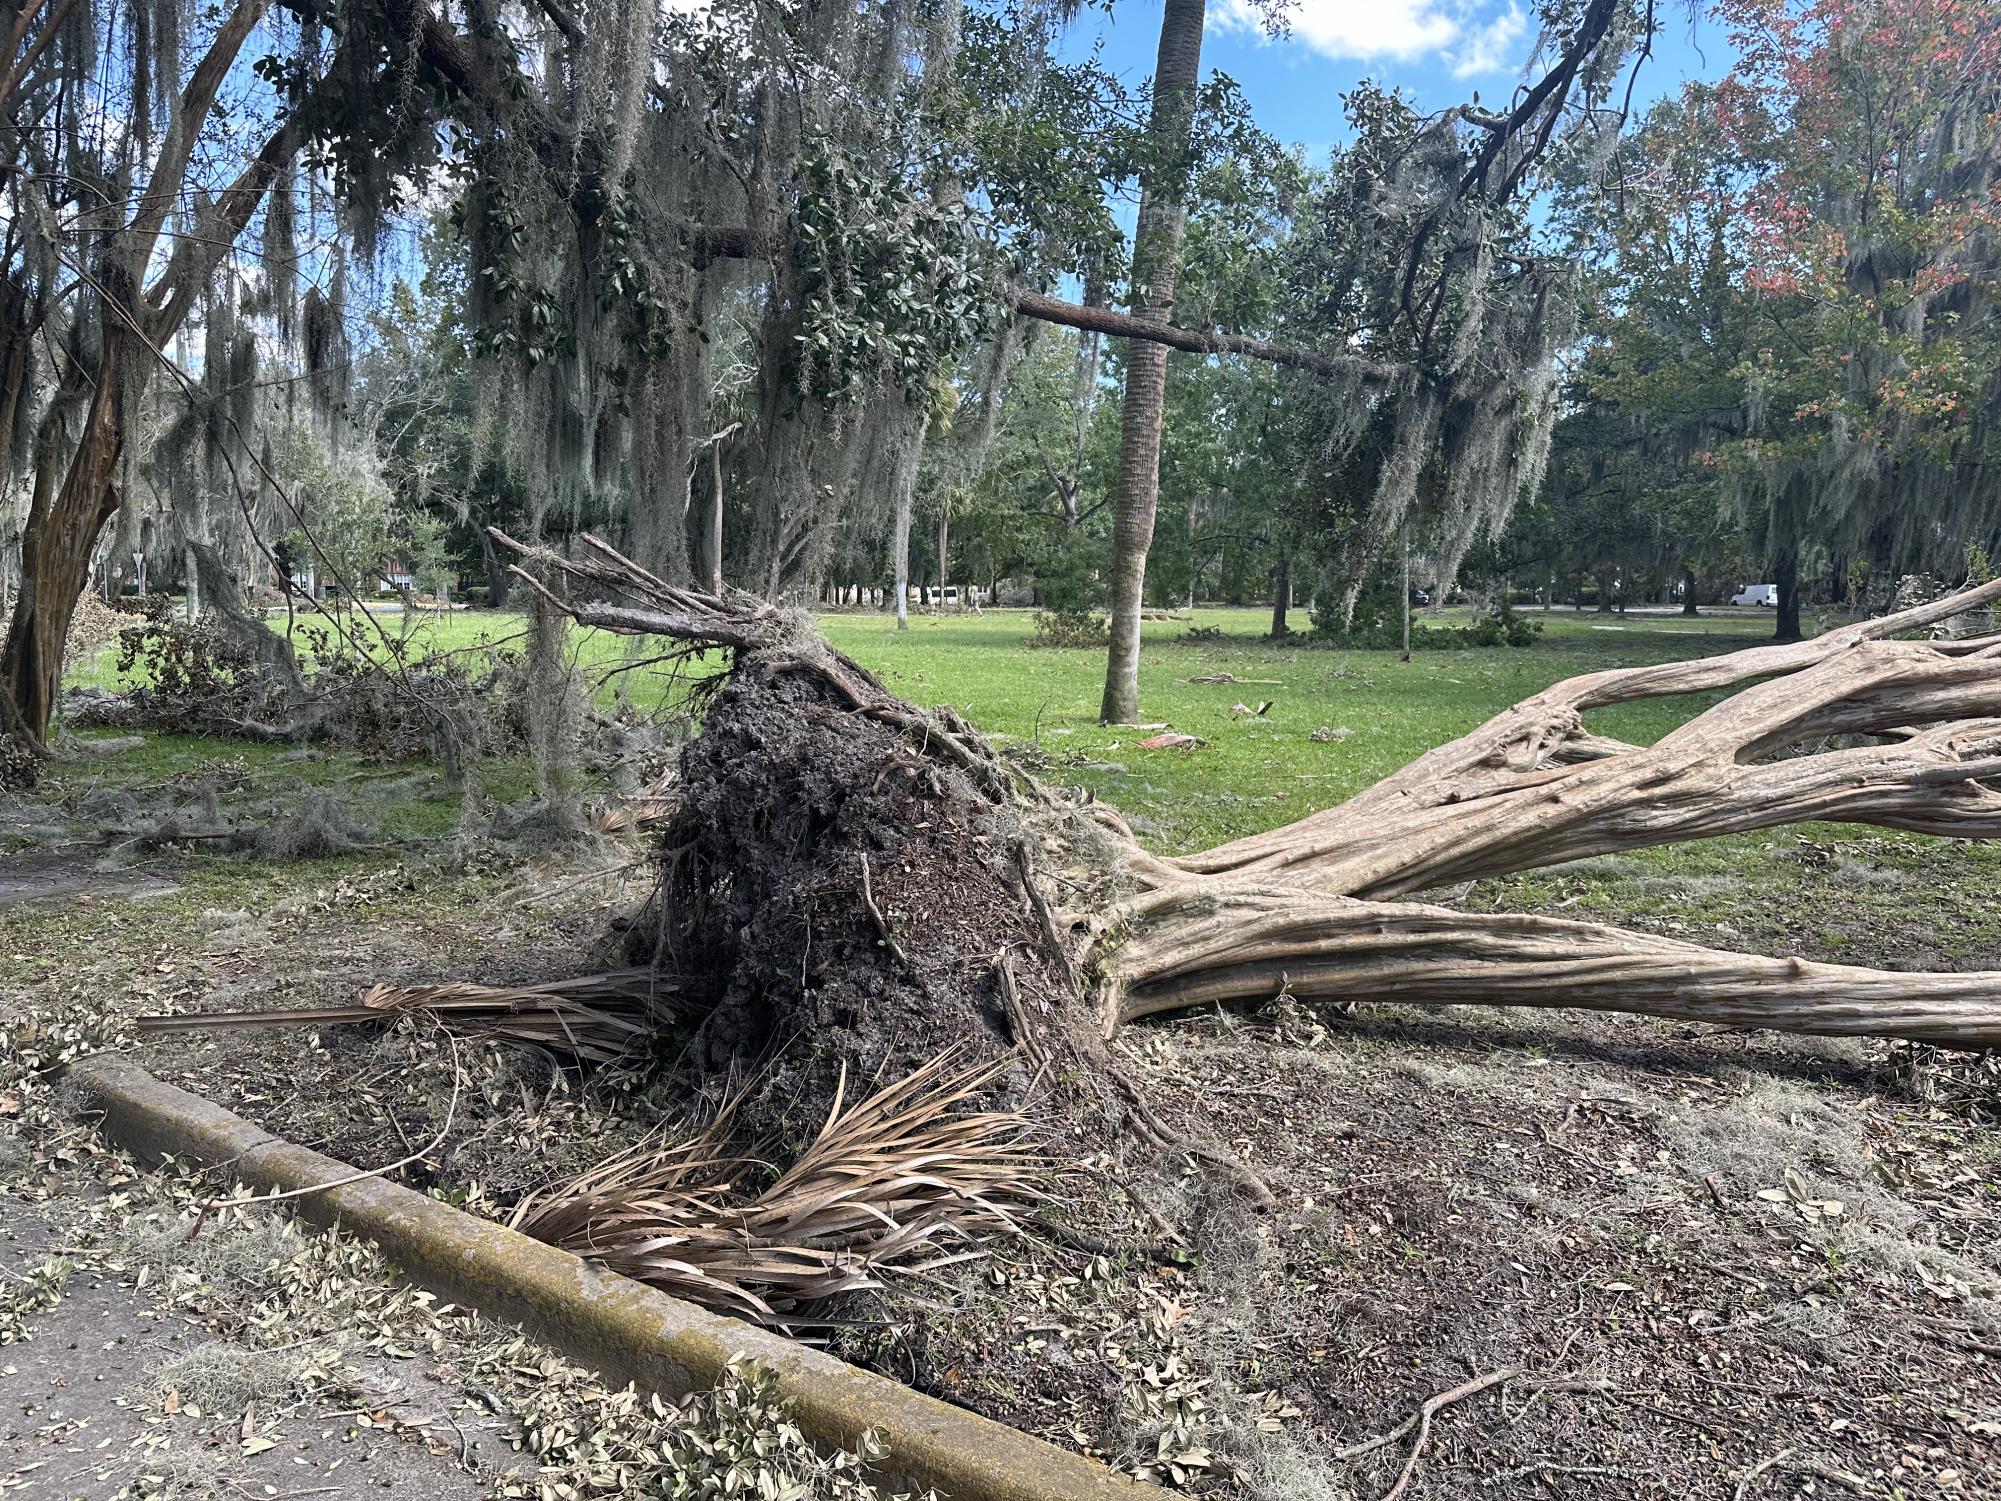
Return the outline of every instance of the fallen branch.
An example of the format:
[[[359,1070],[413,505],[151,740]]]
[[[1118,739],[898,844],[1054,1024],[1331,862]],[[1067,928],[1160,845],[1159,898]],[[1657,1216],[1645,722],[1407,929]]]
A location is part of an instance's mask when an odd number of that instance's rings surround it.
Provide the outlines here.
[[[1395,1443],[1416,1428],[1416,1439],[1398,1477],[1380,1501],[1398,1501],[1407,1487],[1428,1441],[1432,1423],[1437,1413],[1447,1407],[1511,1380],[1523,1373],[1520,1365],[1510,1365],[1482,1375],[1428,1398],[1416,1413],[1392,1430],[1356,1445],[1335,1451],[1334,1458],[1347,1462]]]
[[[391,1021],[413,1015],[445,1028],[488,1035],[566,1053],[580,1061],[603,1064],[629,1054],[675,1018],[670,1002],[679,992],[673,982],[650,969],[629,969],[527,986],[506,987],[457,982],[429,985],[372,987],[357,1005],[216,1013],[180,1013],[137,1017],[133,1027],[142,1037],[275,1026],[314,1026]]]
[[[1115,957],[1121,982],[1111,1023],[1220,1001],[1267,1002],[1281,993],[1326,1002],[1383,1000],[1630,1011],[1722,1026],[1762,1026],[1818,1035],[1885,1035],[1959,1048],[2001,1047],[2001,972],[1901,972],[1738,954],[1647,933],[1540,915],[1472,913],[1420,904],[1304,898],[1286,887],[1270,887],[1216,898],[1203,893],[1169,893],[1167,907],[1135,922],[1135,936]]]
[[[878,932],[881,940],[888,952],[905,968],[912,968],[909,956],[898,942],[888,922],[874,899],[870,860],[864,852],[860,861],[862,901]]]
[[[1786,1448],[1754,1464],[1744,1471],[1734,1491],[1734,1501],[1745,1501],[1757,1481],[1761,1476],[1790,1459],[1795,1451],[1791,1448]]]

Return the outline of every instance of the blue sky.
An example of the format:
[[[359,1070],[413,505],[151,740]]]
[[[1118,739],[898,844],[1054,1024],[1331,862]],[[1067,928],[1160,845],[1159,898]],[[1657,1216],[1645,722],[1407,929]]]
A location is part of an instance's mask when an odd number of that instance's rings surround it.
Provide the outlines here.
[[[1536,39],[1533,0],[1293,0],[1291,35],[1274,39],[1263,36],[1248,0],[1210,0],[1203,73],[1223,72],[1238,80],[1261,124],[1286,144],[1303,144],[1316,160],[1343,135],[1340,95],[1366,75],[1407,90],[1423,108],[1442,108],[1478,95],[1489,107],[1504,103],[1522,76]],[[1692,24],[1683,4],[1662,5],[1665,23],[1635,92],[1636,107],[1677,90],[1685,77],[1717,77],[1730,59],[1721,31],[1705,19]],[[1152,73],[1161,12],[1160,0],[1117,0],[1110,15],[1087,11],[1072,42],[1081,52],[1094,34],[1105,37],[1105,63],[1135,85]]]

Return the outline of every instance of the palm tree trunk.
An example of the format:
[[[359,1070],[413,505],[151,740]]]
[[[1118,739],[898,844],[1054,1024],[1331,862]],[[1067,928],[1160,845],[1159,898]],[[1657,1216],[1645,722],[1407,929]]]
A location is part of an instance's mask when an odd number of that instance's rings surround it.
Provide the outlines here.
[[[1132,722],[1138,716],[1138,663],[1146,565],[1156,517],[1168,349],[1150,341],[1132,341],[1128,346],[1118,475],[1114,506],[1110,643],[1101,718],[1108,723]],[[1205,0],[1166,0],[1159,42],[1149,134],[1153,165],[1143,188],[1136,236],[1132,309],[1135,316],[1162,322],[1171,319],[1185,214],[1181,178],[1188,149],[1205,16]]]
[[[909,557],[912,495],[909,489],[900,486],[897,491],[892,540],[894,604],[897,630],[908,631]]]
[[[938,600],[941,610],[945,602],[944,592],[947,578],[949,531],[949,516],[942,508],[937,519],[936,536],[936,548],[939,592]]]

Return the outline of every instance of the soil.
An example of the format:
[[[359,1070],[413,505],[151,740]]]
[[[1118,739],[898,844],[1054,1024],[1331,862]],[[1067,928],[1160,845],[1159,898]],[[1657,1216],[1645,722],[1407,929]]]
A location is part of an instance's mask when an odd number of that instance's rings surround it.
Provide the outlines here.
[[[84,901],[113,900],[137,900],[170,894],[178,889],[175,882],[139,869],[99,870],[94,863],[100,852],[57,852],[10,855],[0,870],[0,907],[29,902],[44,902],[65,898]]]
[[[962,770],[916,752],[907,736],[855,712],[819,675],[781,657],[738,668],[708,707],[702,735],[683,751],[678,786],[679,810],[661,835],[662,889],[651,918],[633,928],[642,955],[677,974],[702,1020],[681,1062],[692,1079],[718,1091],[749,1077],[757,1082],[738,1112],[771,1151],[793,1156],[816,1135],[849,1070],[865,1078],[897,1078],[951,1049],[973,1062],[1016,1056],[996,966],[1005,952],[1021,997],[1038,1012],[1077,1008],[1056,974],[1028,904],[1006,863],[1005,812]],[[1026,1095],[1030,1069],[1019,1063],[1001,1089],[1012,1105]],[[843,660],[840,669],[866,680],[863,670]]]

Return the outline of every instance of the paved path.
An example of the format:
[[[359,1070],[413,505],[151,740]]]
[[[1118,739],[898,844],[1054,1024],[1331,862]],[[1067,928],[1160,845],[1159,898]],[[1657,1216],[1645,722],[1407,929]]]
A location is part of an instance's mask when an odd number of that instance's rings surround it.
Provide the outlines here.
[[[0,1346],[0,1496],[30,1496],[55,1501],[109,1501],[114,1496],[235,1501],[416,1497],[424,1501],[474,1501],[491,1493],[457,1462],[462,1444],[493,1455],[498,1469],[515,1460],[493,1423],[445,1419],[454,1395],[429,1377],[420,1361],[383,1361],[364,1368],[362,1405],[413,1422],[432,1419],[428,1444],[416,1434],[394,1432],[358,1407],[299,1400],[287,1391],[285,1354],[269,1354],[219,1337],[190,1318],[164,1310],[119,1278],[95,1275],[81,1257],[56,1306],[24,1315],[29,1338]],[[52,1228],[32,1206],[0,1194],[0,1300],[20,1292],[24,1272],[47,1257]],[[219,1411],[201,1409],[201,1392],[221,1395]]]

